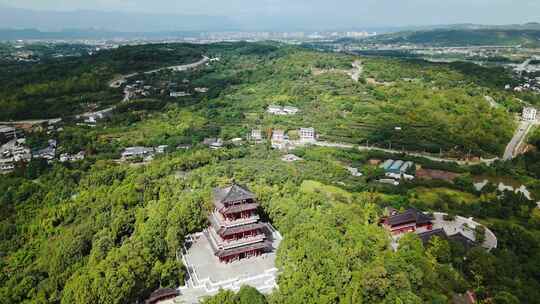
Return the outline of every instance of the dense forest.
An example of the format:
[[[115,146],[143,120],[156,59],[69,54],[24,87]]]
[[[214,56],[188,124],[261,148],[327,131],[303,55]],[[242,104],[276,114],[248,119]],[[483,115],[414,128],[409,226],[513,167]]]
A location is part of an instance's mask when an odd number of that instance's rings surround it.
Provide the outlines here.
[[[113,104],[121,100],[120,92],[113,91],[108,87],[108,83],[115,75],[142,71],[165,66],[195,62],[202,57],[203,50],[199,46],[183,45],[146,45],[137,47],[122,47],[112,50],[101,51],[94,55],[85,54],[77,57],[68,57],[58,58],[46,57],[38,63],[5,62],[0,64],[0,106],[3,110],[0,114],[0,120],[18,119],[47,118],[72,115],[78,113],[83,112],[85,104],[95,103],[99,105]]]
[[[198,231],[206,225],[205,215],[209,212],[211,187],[227,185],[233,180],[246,184],[257,194],[267,215],[285,237],[278,253],[278,265],[282,270],[279,280],[280,288],[265,300],[274,303],[447,303],[454,294],[474,289],[481,299],[493,298],[496,303],[538,303],[539,277],[540,215],[532,204],[517,196],[498,196],[488,189],[481,194],[474,191],[466,179],[452,187],[459,193],[470,193],[472,201],[462,202],[451,197],[441,197],[429,204],[428,200],[418,200],[417,185],[405,185],[392,191],[374,188],[362,180],[355,180],[340,166],[340,161],[360,162],[371,156],[352,151],[348,152],[329,149],[298,151],[307,161],[290,165],[279,161],[278,153],[259,147],[215,151],[201,150],[174,153],[138,168],[101,161],[88,161],[68,166],[56,165],[30,179],[24,169],[0,181],[2,211],[1,232],[2,269],[0,297],[4,303],[128,303],[144,298],[157,287],[177,286],[183,279],[185,270],[174,256],[186,233]],[[490,253],[481,248],[465,249],[460,245],[435,238],[426,248],[412,235],[401,240],[399,250],[394,253],[389,246],[389,238],[378,222],[385,206],[404,208],[411,206],[478,217],[498,235],[500,247]],[[246,303],[242,295],[255,298],[261,296],[251,290],[237,295],[225,292],[205,303]],[[435,191],[445,184],[422,182],[422,186]]]

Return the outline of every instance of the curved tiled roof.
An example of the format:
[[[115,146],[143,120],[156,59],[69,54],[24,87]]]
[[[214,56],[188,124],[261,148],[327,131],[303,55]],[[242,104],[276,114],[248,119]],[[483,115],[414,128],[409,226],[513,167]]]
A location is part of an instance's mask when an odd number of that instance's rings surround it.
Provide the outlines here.
[[[418,224],[426,224],[431,222],[432,218],[417,210],[412,207],[403,213],[395,215],[388,217],[388,224],[392,226],[396,226],[408,223],[414,222]]]
[[[242,204],[236,205],[226,208],[221,209],[220,212],[222,212],[224,214],[230,214],[237,213],[250,210],[256,210],[259,206],[259,204],[255,203],[248,203],[246,204]]]
[[[223,250],[219,250],[214,254],[219,257],[224,257],[234,255],[236,255],[253,250],[261,250],[259,249],[267,250],[271,250],[272,248],[272,243],[267,241],[265,242],[261,242],[250,245],[231,249]]]
[[[214,197],[214,201],[216,204],[223,205],[229,202],[234,202],[251,199],[255,199],[255,195],[244,187],[237,184],[233,184],[232,186],[224,188],[215,188],[213,191]]]
[[[425,245],[429,242],[431,238],[435,236],[445,239],[449,238],[444,230],[445,229],[440,228],[438,229],[436,229],[428,231],[421,233],[418,234],[418,236],[421,240],[424,245]]]
[[[178,296],[179,292],[175,289],[169,288],[160,288],[153,292],[150,296],[145,302],[147,304],[151,304],[156,303],[162,300],[167,299]]]
[[[254,224],[249,224],[235,227],[227,228],[222,228],[217,231],[218,234],[222,237],[223,237],[240,233],[260,229],[267,229],[267,227],[266,223],[252,223]]]

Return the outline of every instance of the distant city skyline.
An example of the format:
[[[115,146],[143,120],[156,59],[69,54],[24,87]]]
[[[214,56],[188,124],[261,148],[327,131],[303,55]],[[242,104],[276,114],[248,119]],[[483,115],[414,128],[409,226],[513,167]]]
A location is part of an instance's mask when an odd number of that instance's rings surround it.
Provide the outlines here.
[[[263,0],[259,1],[245,0],[233,0],[225,1],[209,0],[187,1],[159,0],[150,1],[132,0],[0,0],[0,11],[15,8],[29,9],[39,11],[68,12],[79,14],[83,11],[92,10],[94,15],[118,13],[132,13],[151,15],[155,18],[156,28],[151,30],[182,30],[181,26],[173,23],[159,24],[159,14],[165,14],[170,17],[177,15],[194,15],[218,17],[225,27],[233,27],[246,30],[277,29],[282,30],[288,28],[292,30],[327,29],[396,26],[433,25],[468,23],[483,24],[513,24],[540,21],[540,0],[454,0],[450,1],[414,0],[405,1],[385,0]],[[95,23],[96,27],[109,29],[106,25],[102,27],[98,16]],[[40,27],[46,27],[47,21],[41,20]],[[66,27],[77,27],[77,24],[66,24]],[[33,20],[21,20],[30,25]],[[58,26],[51,24],[51,29]]]

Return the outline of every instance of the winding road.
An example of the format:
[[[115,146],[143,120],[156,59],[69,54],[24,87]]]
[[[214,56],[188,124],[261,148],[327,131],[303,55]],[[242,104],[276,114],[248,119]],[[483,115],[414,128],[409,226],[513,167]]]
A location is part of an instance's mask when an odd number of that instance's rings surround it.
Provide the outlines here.
[[[171,66],[156,69],[144,72],[141,73],[146,74],[151,74],[156,73],[160,71],[167,70],[180,71],[184,71],[195,68],[208,62],[210,58],[204,55],[203,58],[196,62],[188,64]],[[128,78],[130,78],[140,74],[140,72],[130,73],[131,74],[122,75],[110,81],[109,87],[114,88],[120,88],[122,84],[126,82]]]

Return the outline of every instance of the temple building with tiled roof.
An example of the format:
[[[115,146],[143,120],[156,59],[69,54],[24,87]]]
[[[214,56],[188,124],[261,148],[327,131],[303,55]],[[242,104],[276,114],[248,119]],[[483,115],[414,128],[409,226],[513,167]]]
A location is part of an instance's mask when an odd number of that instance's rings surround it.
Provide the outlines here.
[[[175,299],[179,294],[178,290],[171,288],[160,288],[152,293],[149,298],[145,300],[145,304],[156,304],[163,301]]]
[[[221,262],[230,262],[245,258],[260,255],[273,249],[272,245],[267,239],[269,228],[267,223],[261,222],[258,213],[259,204],[257,203],[255,195],[246,188],[234,183],[231,187],[213,189],[213,195],[214,210],[209,216],[210,227],[206,231],[211,246],[215,254]]]
[[[432,219],[433,218],[415,209],[411,208],[402,213],[397,213],[395,212],[389,216],[382,219],[382,225],[387,229],[394,235],[398,235],[403,233],[412,232],[422,233],[433,229]]]

